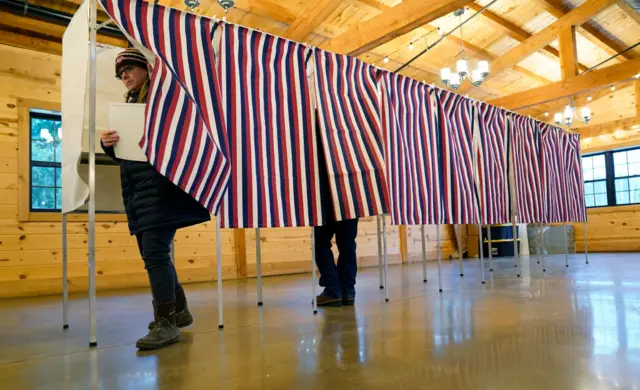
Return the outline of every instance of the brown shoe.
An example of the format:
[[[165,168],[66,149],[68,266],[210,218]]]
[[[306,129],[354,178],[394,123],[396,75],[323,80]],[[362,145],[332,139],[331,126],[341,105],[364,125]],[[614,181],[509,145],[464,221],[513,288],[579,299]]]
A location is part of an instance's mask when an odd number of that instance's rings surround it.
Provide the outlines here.
[[[354,306],[355,302],[355,297],[343,297],[342,301],[342,305],[345,306]]]
[[[338,307],[342,306],[343,303],[342,298],[335,298],[328,295],[324,292],[321,293],[321,294],[317,296],[317,306],[320,307]]]

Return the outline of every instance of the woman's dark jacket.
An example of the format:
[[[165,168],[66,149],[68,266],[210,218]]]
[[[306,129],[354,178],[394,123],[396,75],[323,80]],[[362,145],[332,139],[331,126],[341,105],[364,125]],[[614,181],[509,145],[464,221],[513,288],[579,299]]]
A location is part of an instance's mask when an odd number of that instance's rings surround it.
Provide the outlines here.
[[[173,228],[177,229],[209,221],[210,217],[209,211],[193,198],[162,175],[148,162],[142,162],[116,159],[113,147],[108,148],[102,145],[104,152],[119,163],[123,200],[128,220],[129,230],[132,235],[157,228]]]

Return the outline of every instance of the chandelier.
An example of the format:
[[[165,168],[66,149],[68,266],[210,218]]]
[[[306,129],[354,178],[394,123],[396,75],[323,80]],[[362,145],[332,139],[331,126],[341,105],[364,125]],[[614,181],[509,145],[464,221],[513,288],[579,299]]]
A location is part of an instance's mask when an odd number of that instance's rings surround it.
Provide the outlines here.
[[[574,118],[578,119],[586,124],[588,124],[591,118],[591,112],[589,107],[583,107],[580,112],[580,117],[577,116],[577,110],[574,104],[574,100],[572,97],[569,105],[566,105],[564,111],[562,112],[555,113],[554,118],[554,122],[559,126],[563,124],[570,128],[574,122]]]
[[[465,78],[468,78],[475,87],[481,85],[489,74],[489,65],[488,61],[484,60],[478,62],[477,67],[469,72],[469,63],[465,56],[464,45],[462,20],[462,16],[465,12],[464,8],[454,11],[454,15],[459,17],[460,21],[459,27],[460,29],[461,51],[461,58],[456,63],[456,67],[455,72],[452,72],[450,68],[446,67],[441,69],[441,81],[444,83],[445,87],[450,87],[456,90],[460,87]]]

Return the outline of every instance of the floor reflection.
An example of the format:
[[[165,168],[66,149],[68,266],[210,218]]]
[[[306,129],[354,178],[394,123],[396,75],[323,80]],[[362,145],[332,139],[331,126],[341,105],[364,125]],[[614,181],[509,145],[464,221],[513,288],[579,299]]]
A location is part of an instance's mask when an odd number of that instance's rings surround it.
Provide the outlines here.
[[[420,266],[390,267],[390,303],[385,303],[378,286],[376,269],[363,270],[358,280],[357,306],[321,310],[317,316],[310,314],[308,277],[296,276],[265,279],[265,307],[256,308],[254,282],[225,283],[225,331],[218,331],[215,285],[187,285],[196,323],[182,333],[182,343],[156,352],[135,352],[134,341],[143,333],[150,316],[146,291],[103,294],[99,297],[98,350],[87,350],[86,301],[75,296],[71,308],[72,329],[65,332],[53,325],[59,319],[59,301],[49,298],[0,302],[0,316],[6,320],[0,324],[0,383],[11,383],[11,389],[203,389],[360,389],[419,388],[458,389],[632,389],[640,384],[640,281],[640,264],[634,255],[591,255],[591,265],[585,266],[579,256],[573,256],[571,269],[565,269],[563,255],[546,259],[549,271],[545,276],[534,259],[526,259],[522,278],[516,278],[512,259],[496,260],[496,273],[488,275],[488,284],[481,286],[478,261],[467,261],[463,280],[457,274],[456,263],[445,263],[442,276],[445,290],[441,295],[433,283],[422,284]],[[435,265],[429,267],[430,276],[437,272]]]

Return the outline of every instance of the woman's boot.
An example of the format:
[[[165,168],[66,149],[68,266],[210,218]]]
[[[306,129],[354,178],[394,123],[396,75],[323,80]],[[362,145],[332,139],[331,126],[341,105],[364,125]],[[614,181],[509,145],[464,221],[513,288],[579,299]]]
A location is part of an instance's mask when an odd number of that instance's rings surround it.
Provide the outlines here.
[[[153,328],[149,330],[148,334],[137,341],[136,347],[141,350],[149,350],[158,349],[177,342],[180,340],[179,330],[176,324],[176,301],[175,300],[160,304],[154,303],[154,313],[155,319]]]
[[[193,318],[188,308],[186,297],[185,293],[181,285],[176,290],[176,324],[178,328],[183,328],[188,326],[193,323]],[[155,321],[149,322],[148,329],[151,330],[155,325]]]

